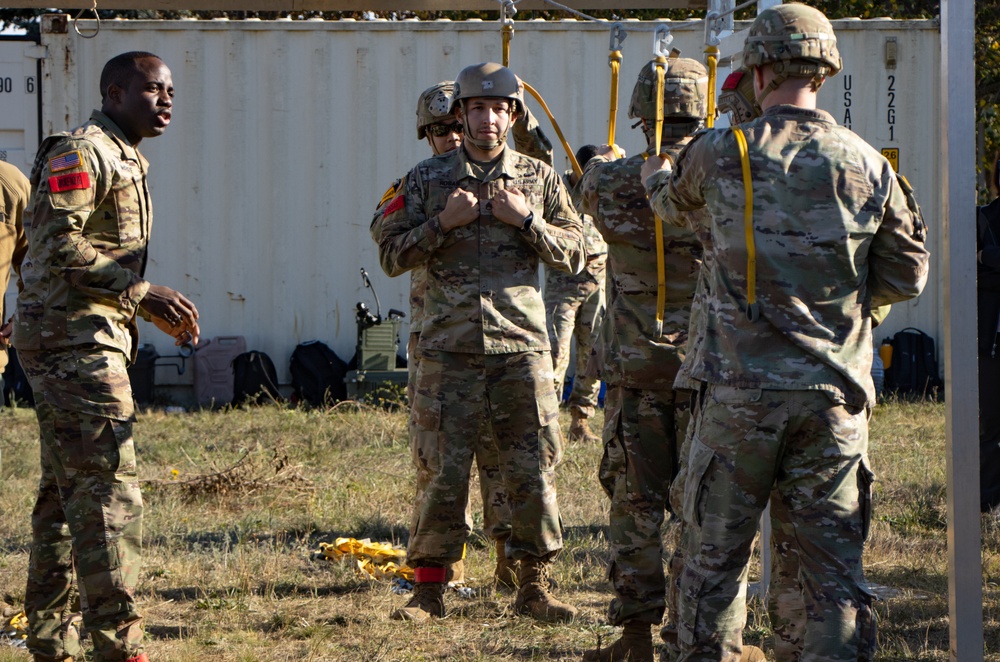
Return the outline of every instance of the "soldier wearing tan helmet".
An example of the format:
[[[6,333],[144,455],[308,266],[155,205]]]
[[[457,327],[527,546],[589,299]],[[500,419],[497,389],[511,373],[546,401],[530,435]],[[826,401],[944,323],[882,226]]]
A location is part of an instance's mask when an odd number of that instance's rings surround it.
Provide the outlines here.
[[[683,225],[698,211],[705,243],[704,289],[696,299],[696,323],[682,370],[703,384],[687,463],[682,508],[689,536],[680,590],[679,661],[739,660],[745,616],[747,565],[760,514],[771,497],[778,500],[771,522],[784,541],[778,551],[797,562],[798,595],[788,623],[777,623],[779,659],[846,660],[873,659],[876,645],[873,595],[863,576],[862,550],[870,522],[872,474],[868,457],[868,416],[875,399],[871,376],[873,309],[917,296],[926,282],[928,259],[920,217],[889,163],[876,150],[817,107],[817,90],[842,65],[832,26],[820,11],[798,3],[763,10],[751,26],[743,53],[763,115],[738,127],[703,132],[676,159],[651,157],[642,169],[652,208],[669,224]]]
[[[480,480],[480,487],[484,510],[483,517],[484,534],[494,543],[496,562],[493,579],[495,584],[513,589],[516,573],[516,563],[505,555],[505,543],[510,534],[510,519],[506,493],[499,473],[499,457],[494,444],[485,442],[477,449],[475,461]],[[442,81],[424,90],[418,98],[416,110],[417,139],[426,140],[434,155],[440,155],[458,148],[462,142],[463,126],[451,112],[454,81]],[[408,363],[407,402],[414,403],[415,379],[420,356],[416,350],[420,327],[423,321],[423,300],[426,289],[426,273],[423,267],[411,269],[410,298],[410,334],[407,347]],[[526,117],[513,132],[515,144],[518,150],[550,163],[552,158],[552,146],[535,119],[525,108]],[[396,180],[383,196],[372,219],[372,226],[381,217],[385,207],[396,195],[403,180]],[[448,583],[464,583],[464,560],[458,560],[450,567]],[[471,528],[471,514],[467,511],[467,521]]]
[[[607,613],[611,624],[624,626],[623,636],[607,648],[585,654],[585,661],[634,660],[638,662],[655,660],[650,628],[661,624],[667,605],[667,585],[661,561],[664,554],[661,531],[667,510],[670,487],[689,418],[690,389],[685,385],[675,388],[675,378],[684,353],[691,302],[700,265],[701,247],[694,233],[684,228],[665,228],[661,241],[666,286],[659,309],[657,220],[648,207],[639,174],[645,154],[617,160],[610,146],[604,145],[587,165],[581,183],[582,212],[589,214],[608,245],[611,295],[602,333],[606,347],[601,373],[608,386],[605,408],[604,453],[599,472],[601,483],[611,500],[609,531],[609,573],[615,594]],[[667,62],[663,92],[661,144],[654,144],[658,94],[654,62],[647,63],[640,72],[632,94],[628,117],[640,120],[650,152],[678,154],[704,124],[708,76],[704,65],[692,59],[673,57]],[[665,638],[676,638],[668,616]]]
[[[558,175],[548,165],[506,147],[506,138],[523,111],[523,83],[508,69],[492,62],[464,68],[455,81],[452,109],[464,132],[463,147],[417,164],[372,227],[384,271],[392,277],[421,266],[428,273],[423,316],[416,352],[419,358],[411,419],[414,461],[417,471],[417,494],[407,558],[416,571],[414,597],[393,618],[422,620],[444,616],[443,589],[448,565],[459,559],[470,530],[465,518],[471,464],[479,446],[490,439],[497,447],[511,515],[511,533],[506,543],[506,555],[518,561],[516,610],[543,621],[567,621],[577,612],[549,594],[548,565],[563,545],[553,476],[563,451],[543,304],[536,275],[539,263],[576,272],[582,268],[585,254],[580,223]],[[484,431],[492,427],[493,440]]]

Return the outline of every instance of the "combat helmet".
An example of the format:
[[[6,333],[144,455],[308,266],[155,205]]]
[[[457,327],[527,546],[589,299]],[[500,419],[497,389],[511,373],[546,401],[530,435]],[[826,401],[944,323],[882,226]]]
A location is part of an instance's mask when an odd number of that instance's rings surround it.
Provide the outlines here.
[[[836,37],[830,22],[822,12],[806,5],[790,2],[761,11],[751,26],[744,45],[743,64],[750,69],[761,65],[772,64],[776,78],[757,100],[762,101],[765,95],[789,77],[801,77],[813,79],[817,90],[826,77],[834,75],[842,69],[842,60],[837,47]]]
[[[740,124],[761,116],[762,111],[756,99],[753,87],[753,75],[750,69],[744,67],[731,73],[724,82],[718,100],[718,108],[720,112],[728,113],[732,125]]]
[[[705,119],[708,89],[708,74],[704,65],[693,59],[676,57],[668,59],[663,91],[663,117],[701,121]],[[656,97],[657,85],[654,61],[650,61],[641,70],[634,88],[628,114],[629,118],[639,119],[656,120]]]
[[[456,78],[452,98],[452,111],[456,105],[461,106],[464,100],[477,97],[506,98],[511,102],[512,126],[515,114],[524,106],[524,87],[522,81],[508,68],[498,63],[486,62],[465,67]],[[491,150],[506,141],[506,132],[495,141],[486,141],[473,138],[468,122],[464,122],[464,138],[481,149]]]
[[[452,95],[455,84],[451,81],[442,81],[425,90],[419,97],[416,111],[417,121],[416,125],[417,129],[418,139],[423,139],[427,136],[426,127],[443,121],[451,117]]]

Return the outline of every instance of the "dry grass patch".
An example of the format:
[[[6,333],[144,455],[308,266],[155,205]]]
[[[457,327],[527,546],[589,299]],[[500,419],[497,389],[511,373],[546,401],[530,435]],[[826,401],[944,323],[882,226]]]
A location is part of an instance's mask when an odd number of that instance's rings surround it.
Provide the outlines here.
[[[191,660],[262,661],[578,660],[584,651],[618,636],[604,619],[610,592],[605,581],[607,500],[597,481],[600,447],[572,443],[559,470],[558,491],[566,533],[565,550],[554,567],[559,597],[581,607],[582,619],[570,625],[542,626],[512,613],[512,594],[481,591],[470,597],[448,594],[449,617],[422,627],[389,620],[388,614],[407,599],[393,592],[389,583],[357,575],[350,561],[332,562],[317,557],[318,545],[345,536],[405,545],[414,486],[403,413],[343,404],[331,411],[304,411],[275,407],[184,414],[142,413],[135,432],[146,501],[146,559],[138,593],[147,619],[148,649],[153,662],[187,662]],[[870,578],[880,589],[881,660],[947,660],[947,593],[943,405],[894,402],[877,407],[872,424],[871,460],[878,475],[876,517],[867,557]],[[31,510],[38,473],[37,428],[32,411],[0,411],[0,596],[18,605],[23,598]],[[1000,523],[984,520],[984,581],[988,660],[1000,660]],[[478,533],[470,539],[467,572],[472,586],[484,586],[493,569],[492,546]],[[758,600],[751,603],[746,638],[770,651],[768,619]],[[0,662],[26,662],[27,654],[0,646]],[[472,489],[475,526],[482,524],[478,487]],[[675,531],[667,529],[666,545],[673,545]]]

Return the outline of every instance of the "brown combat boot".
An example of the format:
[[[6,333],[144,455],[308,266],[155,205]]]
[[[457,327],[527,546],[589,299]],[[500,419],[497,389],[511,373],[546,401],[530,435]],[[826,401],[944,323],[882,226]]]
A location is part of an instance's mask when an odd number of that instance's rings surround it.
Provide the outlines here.
[[[578,442],[591,443],[595,444],[599,443],[603,440],[589,428],[589,417],[577,411],[572,411],[571,424],[568,435],[569,441],[574,442]]]
[[[743,644],[740,662],[766,662],[767,658],[762,650],[756,646]]]
[[[411,600],[404,606],[394,611],[390,617],[394,620],[403,620],[419,622],[423,622],[433,618],[439,618],[444,616],[445,610],[443,599],[443,594],[446,583],[448,568],[430,568],[422,567],[415,569],[415,581]]]
[[[497,588],[502,587],[511,590],[516,590],[517,584],[518,562],[514,559],[507,556],[505,550],[506,539],[500,539],[495,541],[495,547],[497,560],[494,575],[494,582]]]
[[[515,609],[518,613],[528,615],[537,620],[545,622],[570,622],[577,616],[577,609],[554,598],[549,591],[548,561],[539,557],[529,556],[519,561],[518,574],[518,591],[515,603]]]
[[[655,662],[655,658],[650,624],[629,620],[624,623],[624,628],[621,638],[608,647],[585,652],[583,662]]]

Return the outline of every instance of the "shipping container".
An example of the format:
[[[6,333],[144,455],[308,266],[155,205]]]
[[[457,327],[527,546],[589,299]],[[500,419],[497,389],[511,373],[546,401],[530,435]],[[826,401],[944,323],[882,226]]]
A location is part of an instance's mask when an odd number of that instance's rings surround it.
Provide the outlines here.
[[[267,352],[277,365],[281,382],[289,382],[288,361],[295,344],[316,338],[327,343],[347,361],[356,344],[354,309],[359,300],[374,308],[374,296],[363,285],[360,270],[366,268],[379,294],[383,316],[390,307],[408,311],[408,277],[390,279],[382,273],[369,229],[374,208],[387,187],[431,151],[415,134],[415,103],[420,92],[435,82],[454,78],[464,65],[501,59],[501,35],[497,21],[115,21],[69,23],[48,18],[39,44],[0,41],[0,86],[11,80],[10,95],[0,88],[0,155],[28,171],[39,136],[77,126],[101,103],[97,82],[104,62],[121,51],[144,50],[159,54],[172,70],[176,93],[173,121],[164,136],[144,141],[140,148],[149,160],[155,219],[147,278],[180,290],[198,304],[204,337],[243,334],[249,348]],[[908,325],[921,328],[943,342],[940,197],[937,184],[940,180],[939,26],[936,21],[835,20],[845,70],[826,82],[819,104],[885,154],[913,184],[929,225],[928,245],[933,254],[929,285],[919,300],[898,306],[876,333],[878,339]],[[610,76],[608,62],[609,24],[572,20],[515,22],[510,67],[543,95],[573,148],[607,141]],[[652,56],[654,22],[626,21],[616,140],[632,155],[646,148],[640,130],[630,128],[627,110],[636,74]],[[704,59],[704,27],[700,21],[672,32],[673,44],[685,56]],[[176,353],[170,339],[143,322],[143,342],[154,343],[162,356]],[[538,103],[528,100],[556,147],[556,168],[568,169],[568,160]],[[189,384],[192,371],[158,370],[158,384]],[[731,69],[720,66],[719,86]]]

